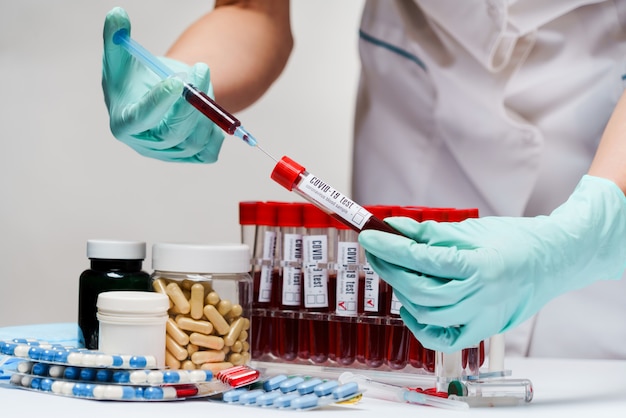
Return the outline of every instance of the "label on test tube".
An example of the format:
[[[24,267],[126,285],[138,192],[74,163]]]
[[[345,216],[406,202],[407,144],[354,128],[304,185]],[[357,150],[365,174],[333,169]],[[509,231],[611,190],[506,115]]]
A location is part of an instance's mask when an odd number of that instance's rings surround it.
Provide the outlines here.
[[[300,306],[301,274],[301,267],[285,266],[283,269],[283,285],[282,304],[288,306]],[[296,262],[302,259],[302,234],[285,234],[283,237],[283,245],[284,251],[283,256],[283,260],[289,262]]]
[[[263,256],[263,263],[261,267],[259,287],[258,302],[263,302],[268,303],[270,302],[272,286],[272,275],[276,242],[276,232],[272,231],[266,231],[264,236],[263,251],[262,258]]]
[[[337,214],[360,230],[372,215],[371,213],[332,187],[315,176],[305,172],[301,181],[298,187],[304,191],[309,197],[330,211]]]
[[[379,290],[380,278],[378,274],[374,272],[369,263],[365,263],[363,267],[364,272],[365,276],[364,296],[364,311],[369,312],[379,312]]]
[[[328,285],[328,270],[324,268],[318,268],[318,263],[328,263],[328,239],[327,235],[310,235],[303,237],[303,251],[304,273],[305,277],[304,284],[304,304],[305,308],[324,308],[328,307]]]
[[[340,316],[357,316],[358,277],[358,271],[355,269],[358,262],[358,243],[354,242],[338,242],[337,255],[338,262],[337,281],[336,314]]]
[[[399,315],[400,313],[400,309],[402,306],[401,302],[398,299],[394,291],[392,294],[390,306],[390,313],[392,314]]]

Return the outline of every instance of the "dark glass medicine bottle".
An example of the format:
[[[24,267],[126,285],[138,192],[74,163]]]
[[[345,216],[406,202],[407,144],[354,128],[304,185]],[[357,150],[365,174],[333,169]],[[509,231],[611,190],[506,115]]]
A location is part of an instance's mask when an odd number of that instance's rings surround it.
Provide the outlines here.
[[[146,243],[138,241],[96,240],[87,240],[87,256],[90,260],[90,269],[86,270],[80,275],[79,284],[78,316],[79,336],[79,342],[89,349],[97,349],[99,325],[96,315],[97,311],[96,307],[98,295],[103,292],[118,290],[152,291],[150,274],[141,270],[146,254]]]

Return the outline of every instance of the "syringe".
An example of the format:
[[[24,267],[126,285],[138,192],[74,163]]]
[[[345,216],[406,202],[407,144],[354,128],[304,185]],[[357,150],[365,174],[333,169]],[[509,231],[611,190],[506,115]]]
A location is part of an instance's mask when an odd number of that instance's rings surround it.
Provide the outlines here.
[[[403,387],[379,381],[374,380],[364,375],[359,375],[348,372],[344,372],[339,376],[338,380],[343,384],[351,382],[355,382],[366,391],[364,396],[370,396],[374,398],[391,401],[423,405],[455,410],[465,410],[469,409],[469,405],[463,401],[449,399],[417,392]]]
[[[193,106],[227,133],[240,138],[250,146],[255,146],[259,148],[257,140],[245,129],[241,126],[241,122],[218,104],[206,94],[188,82],[182,80],[184,84],[182,96]],[[113,42],[123,47],[131,54],[163,79],[170,77],[175,77],[178,75],[164,64],[138,43],[130,37],[127,29],[120,29],[113,35]]]

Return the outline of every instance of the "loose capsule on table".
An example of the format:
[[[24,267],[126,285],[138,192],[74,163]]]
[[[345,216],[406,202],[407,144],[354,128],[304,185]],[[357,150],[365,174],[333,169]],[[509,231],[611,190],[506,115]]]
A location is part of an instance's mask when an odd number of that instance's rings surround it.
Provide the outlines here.
[[[156,292],[166,294],[170,301],[169,317],[166,328],[166,366],[172,369],[200,369],[215,372],[250,361],[249,344],[247,340],[250,326],[249,311],[252,294],[252,281],[249,275],[251,258],[249,247],[243,244],[209,245],[185,244],[155,244],[152,249],[153,287]]]

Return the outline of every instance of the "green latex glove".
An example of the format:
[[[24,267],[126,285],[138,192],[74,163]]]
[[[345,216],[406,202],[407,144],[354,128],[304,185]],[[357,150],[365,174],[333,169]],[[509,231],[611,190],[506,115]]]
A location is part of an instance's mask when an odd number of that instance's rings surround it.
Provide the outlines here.
[[[119,29],[126,28],[130,32],[130,22],[125,10],[117,7],[108,13],[105,20],[103,35],[104,39],[104,48],[102,74],[102,86],[110,118],[110,127],[114,136],[144,156],[167,161],[205,163],[216,162],[225,135],[220,128],[190,105],[181,95],[183,90],[183,82],[177,78],[170,78],[163,80],[129,54],[124,48],[113,43],[112,37]],[[199,63],[192,67],[177,61],[165,58],[159,58],[176,73],[184,73],[186,81],[213,97],[209,71],[207,65]]]
[[[408,218],[387,218],[386,222],[407,237],[371,230],[360,232],[359,240],[373,269],[392,286],[402,304],[401,317],[416,337],[425,347],[444,352],[453,352],[470,346],[514,327],[533,315],[552,299],[566,292],[584,287],[598,280],[620,278],[626,266],[626,197],[612,181],[596,177],[584,176],[568,200],[549,215],[530,218],[490,217],[471,219],[456,223],[416,222]]]

